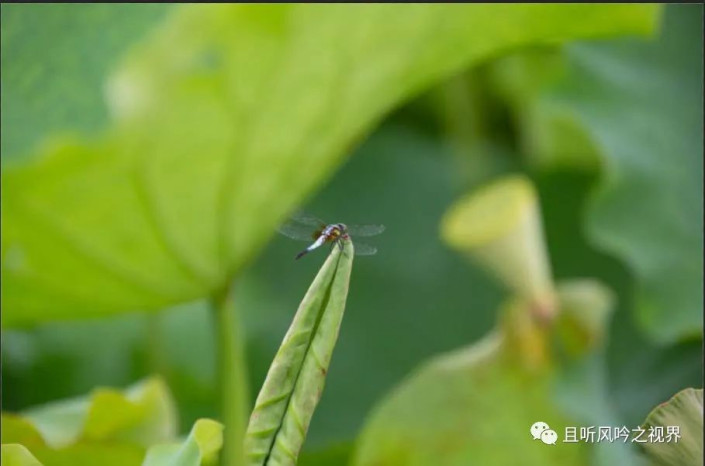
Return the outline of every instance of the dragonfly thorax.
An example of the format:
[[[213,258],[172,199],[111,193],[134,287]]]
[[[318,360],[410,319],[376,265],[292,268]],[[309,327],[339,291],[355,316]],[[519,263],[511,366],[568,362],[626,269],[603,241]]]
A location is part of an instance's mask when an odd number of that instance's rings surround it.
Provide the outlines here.
[[[321,234],[323,236],[329,241],[337,239],[343,237],[343,238],[347,236],[347,226],[342,223],[338,223],[334,224],[331,224],[325,227]]]

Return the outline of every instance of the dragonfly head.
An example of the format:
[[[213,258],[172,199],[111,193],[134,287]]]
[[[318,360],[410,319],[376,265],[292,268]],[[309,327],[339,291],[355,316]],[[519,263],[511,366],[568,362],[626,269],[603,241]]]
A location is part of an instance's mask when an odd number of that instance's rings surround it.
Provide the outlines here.
[[[341,238],[342,237],[347,237],[347,227],[345,224],[341,223],[338,223],[334,226],[339,230]]]

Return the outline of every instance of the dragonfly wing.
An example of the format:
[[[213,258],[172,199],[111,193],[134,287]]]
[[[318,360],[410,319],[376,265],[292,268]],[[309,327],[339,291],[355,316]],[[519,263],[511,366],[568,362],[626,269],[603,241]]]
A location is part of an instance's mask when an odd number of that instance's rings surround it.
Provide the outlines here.
[[[305,212],[298,212],[292,215],[291,219],[296,222],[313,227],[316,229],[326,226],[325,222],[317,217]]]
[[[315,229],[310,226],[305,225],[292,221],[287,221],[278,227],[277,231],[281,234],[288,237],[296,240],[309,241],[315,238]]]
[[[363,243],[353,242],[355,253],[355,255],[359,255],[363,256],[368,255],[373,255],[377,253],[377,248],[373,246]]]
[[[385,226],[380,224],[371,224],[369,225],[347,225],[347,229],[349,234],[353,236],[372,236],[377,235],[381,233],[385,230]]]

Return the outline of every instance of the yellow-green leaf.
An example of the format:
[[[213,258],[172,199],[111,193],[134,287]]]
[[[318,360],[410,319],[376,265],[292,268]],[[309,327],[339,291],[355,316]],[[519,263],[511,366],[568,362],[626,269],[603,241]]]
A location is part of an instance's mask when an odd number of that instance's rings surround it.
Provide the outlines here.
[[[27,448],[19,444],[9,443],[11,444],[3,444],[0,448],[0,453],[1,463],[6,466],[43,466],[31,453]]]

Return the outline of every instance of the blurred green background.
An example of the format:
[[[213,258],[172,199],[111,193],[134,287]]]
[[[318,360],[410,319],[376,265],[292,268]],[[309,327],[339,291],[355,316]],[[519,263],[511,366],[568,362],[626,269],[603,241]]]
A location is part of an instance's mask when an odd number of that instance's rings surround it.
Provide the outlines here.
[[[294,261],[299,244],[271,234],[278,218],[299,206],[331,222],[386,224],[386,232],[372,241],[380,250],[376,256],[356,258],[345,317],[321,402],[314,415],[301,464],[333,464],[348,455],[372,408],[424,360],[478,340],[493,328],[506,292],[492,276],[442,243],[438,233],[441,216],[460,195],[506,173],[526,173],[537,186],[551,266],[556,280],[592,276],[616,293],[616,309],[609,324],[604,379],[614,425],[636,426],[654,406],[686,387],[702,387],[702,5],[637,6],[631,11],[595,14],[584,20],[613,26],[556,30],[536,39],[512,40],[493,51],[490,37],[486,49],[404,91],[341,144],[345,158],[305,159],[307,151],[331,152],[298,142],[290,158],[299,169],[284,169],[270,181],[255,161],[242,167],[243,177],[265,177],[260,183],[283,199],[264,224],[250,230],[251,246],[227,249],[237,276],[216,272],[206,281],[232,283],[245,328],[252,400],[300,301],[323,258],[322,252]],[[52,169],[28,169],[47,151],[57,160],[72,149],[53,149],[53,139],[68,134],[90,148],[109,124],[122,128],[143,123],[150,132],[159,112],[126,124],[119,105],[110,104],[109,78],[154,54],[167,57],[151,66],[178,74],[181,58],[210,38],[180,37],[168,53],[163,49],[191,16],[199,27],[208,28],[212,19],[205,13],[168,5],[2,5],[3,320],[2,343],[2,411],[18,411],[34,405],[86,393],[97,386],[123,387],[151,374],[162,374],[177,403],[182,434],[200,417],[218,418],[214,335],[206,295],[195,288],[162,307],[152,298],[130,309],[121,302],[104,315],[90,310],[90,298],[78,298],[80,273],[61,309],[81,308],[77,313],[41,311],[62,283],[55,280],[35,300],[31,284],[53,281],[38,274],[12,276],[12,241],[43,234],[41,227],[17,213],[23,204],[51,206],[51,192],[31,191],[45,179],[53,187]],[[210,95],[222,45],[219,41],[196,74],[180,87],[173,83],[153,100],[168,111],[180,112],[194,104],[193,119],[215,117],[192,102]],[[137,138],[128,147],[204,149],[182,171],[167,164],[144,168],[178,172],[173,185],[188,183],[189,173],[212,149],[208,137],[190,144],[189,115],[162,130],[172,146]],[[236,11],[212,25],[215,37],[232,20],[247,38],[248,24],[272,26],[269,15],[287,15],[284,5],[238,16]],[[249,136],[264,138],[263,148],[286,126],[271,125],[250,129]],[[309,141],[343,131],[318,119],[308,135]],[[234,219],[268,209],[266,202],[240,210],[247,195],[231,206]],[[309,110],[324,113],[323,120],[346,120],[346,107]],[[283,86],[261,102],[262,111],[277,112],[276,96],[289,90]],[[291,33],[282,39],[317,51],[317,45]],[[387,25],[390,36],[407,33],[402,19]],[[394,55],[362,65],[383,71]],[[198,174],[192,190],[184,188],[184,203],[208,176]],[[234,57],[257,61],[258,54],[232,49]],[[486,13],[499,30],[503,11]],[[369,32],[367,48],[385,37]],[[308,167],[327,164],[306,181]],[[385,30],[383,22],[369,21],[366,27]],[[319,39],[339,36],[323,27]],[[209,120],[192,123],[198,135]],[[73,161],[59,168],[68,179]],[[213,132],[228,128],[230,122],[214,124]],[[228,69],[226,77],[236,79],[241,71]],[[161,273],[145,262],[143,273]],[[315,15],[346,15],[320,9]],[[422,60],[417,66],[432,68],[435,62]],[[347,54],[343,37],[337,53]],[[170,91],[177,95],[170,111]],[[290,13],[305,22],[305,13]]]

